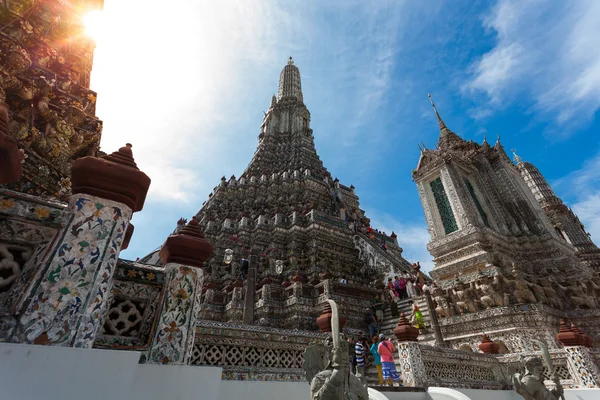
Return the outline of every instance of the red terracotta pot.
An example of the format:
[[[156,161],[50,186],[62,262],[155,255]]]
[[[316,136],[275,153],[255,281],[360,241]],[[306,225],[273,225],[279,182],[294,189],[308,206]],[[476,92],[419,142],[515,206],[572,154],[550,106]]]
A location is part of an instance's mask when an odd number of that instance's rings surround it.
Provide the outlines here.
[[[578,333],[571,331],[565,320],[560,320],[560,327],[559,332],[556,336],[556,340],[565,346],[575,346],[579,345],[579,341],[580,341]]]
[[[410,324],[406,318],[404,313],[401,313],[398,324],[393,330],[393,333],[396,337],[398,341],[403,342],[409,341],[416,342],[419,334],[419,330]]]
[[[320,316],[316,320],[316,324],[318,325],[320,332],[331,332],[331,327],[332,311],[331,306],[327,303]],[[342,331],[347,321],[347,320],[343,315],[339,315],[339,324],[340,332]]]
[[[482,343],[478,346],[481,351],[486,354],[498,354],[499,348],[499,347],[496,343],[492,342],[488,336],[484,333],[483,332],[482,339]]]

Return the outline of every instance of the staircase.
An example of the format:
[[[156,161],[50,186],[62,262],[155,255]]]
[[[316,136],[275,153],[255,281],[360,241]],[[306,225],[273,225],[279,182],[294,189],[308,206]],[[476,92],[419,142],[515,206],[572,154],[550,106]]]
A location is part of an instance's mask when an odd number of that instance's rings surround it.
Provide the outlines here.
[[[411,299],[401,299],[396,298],[399,313],[404,313],[408,320],[412,312],[411,301],[415,301],[423,315],[423,319],[426,329],[421,331],[418,340],[421,341],[429,341],[433,339],[433,334],[431,329],[430,316],[430,311],[427,306],[425,296],[419,296]],[[384,314],[384,319],[381,325],[381,332],[394,343],[396,339],[393,333],[393,329],[398,325],[398,318],[391,315],[390,307],[386,307]],[[368,386],[376,388],[380,386],[376,369],[373,361],[373,357],[369,350],[368,355],[369,365],[365,371]],[[396,352],[394,356],[396,363],[398,372],[400,372],[399,365],[399,360]]]
[[[405,272],[412,272],[412,265],[399,254],[401,254],[399,249],[395,249],[391,247],[386,251],[380,248],[378,244],[372,240],[365,234],[359,231],[355,233],[355,234],[368,243],[371,248],[380,256],[388,261],[393,265],[399,268]]]

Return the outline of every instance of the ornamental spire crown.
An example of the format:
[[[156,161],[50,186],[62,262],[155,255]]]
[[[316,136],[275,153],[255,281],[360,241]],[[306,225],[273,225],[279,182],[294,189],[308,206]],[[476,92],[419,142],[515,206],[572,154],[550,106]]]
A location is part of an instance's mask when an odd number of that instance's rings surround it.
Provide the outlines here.
[[[460,137],[450,130],[446,125],[442,119],[433,101],[432,96],[428,93],[428,97],[435,113],[437,118],[440,130],[440,137],[438,143],[438,149],[446,150],[449,149],[454,149],[463,145],[466,144],[465,140]]]
[[[299,69],[294,64],[292,57],[290,56],[287,64],[281,72],[280,76],[277,100],[279,101],[283,100],[294,99],[303,104],[303,98],[301,86],[301,81]]]

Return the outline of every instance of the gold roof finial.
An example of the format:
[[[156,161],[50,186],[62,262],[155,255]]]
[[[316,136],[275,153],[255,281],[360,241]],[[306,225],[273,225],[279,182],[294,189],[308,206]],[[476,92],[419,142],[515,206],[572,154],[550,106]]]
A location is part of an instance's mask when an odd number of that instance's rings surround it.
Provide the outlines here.
[[[441,130],[446,129],[448,129],[447,128],[445,124],[441,118],[433,101],[431,94],[428,94],[428,97],[433,108],[435,113],[438,120],[439,126]]]

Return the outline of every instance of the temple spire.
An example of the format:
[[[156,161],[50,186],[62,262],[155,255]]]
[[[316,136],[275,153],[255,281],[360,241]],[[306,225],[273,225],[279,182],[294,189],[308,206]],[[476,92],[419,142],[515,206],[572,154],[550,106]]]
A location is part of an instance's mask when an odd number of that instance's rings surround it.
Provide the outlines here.
[[[440,135],[437,146],[439,150],[440,149],[446,150],[447,149],[454,149],[460,147],[466,143],[463,139],[450,130],[445,124],[440,116],[434,103],[431,95],[427,94],[436,115],[440,129]]]
[[[288,100],[295,100],[301,103],[303,102],[300,73],[291,56],[290,56],[287,64],[281,72],[280,77],[277,100],[280,101],[283,99]]]
[[[432,98],[431,94],[428,94],[428,97],[436,115],[439,125],[441,133],[442,132],[448,129],[440,116],[434,103]]]

